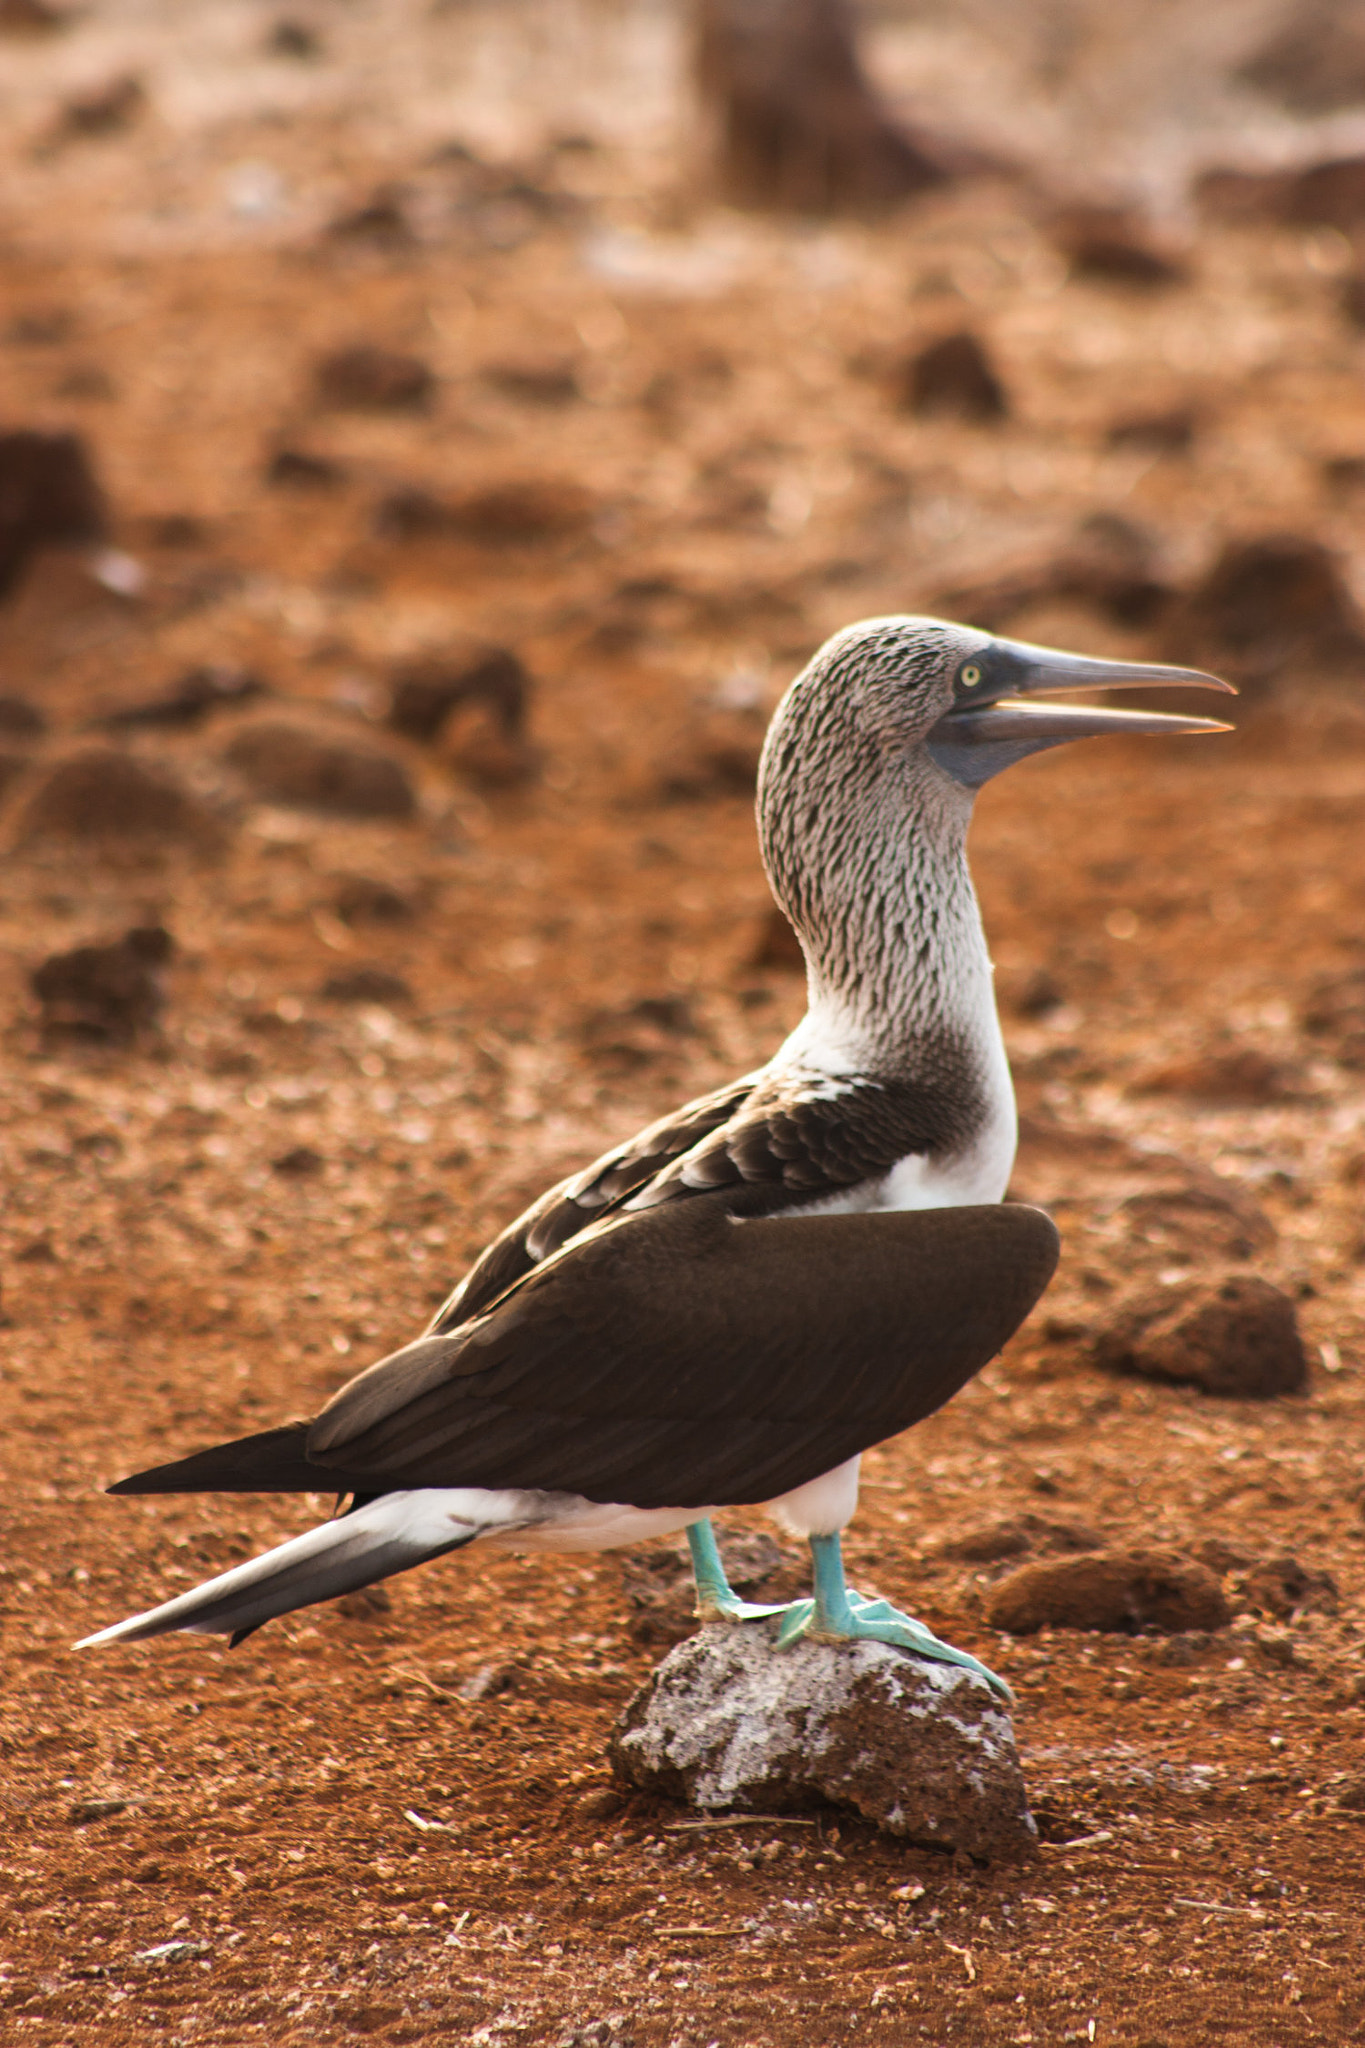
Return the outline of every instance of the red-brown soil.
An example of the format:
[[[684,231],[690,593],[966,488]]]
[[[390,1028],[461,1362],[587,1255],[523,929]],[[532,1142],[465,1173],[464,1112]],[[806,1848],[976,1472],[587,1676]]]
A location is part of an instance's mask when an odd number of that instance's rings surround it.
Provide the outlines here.
[[[767,905],[745,784],[775,694],[827,631],[1059,545],[1084,514],[1115,509],[1156,529],[1167,577],[1188,585],[1231,535],[1295,527],[1350,552],[1356,508],[1316,462],[1365,450],[1364,344],[1336,312],[1333,245],[1296,231],[1218,228],[1190,253],[1190,281],[1152,294],[1073,282],[1009,186],[949,194],[882,225],[813,233],[677,209],[657,237],[636,164],[608,150],[565,149],[502,180],[531,192],[440,212],[469,170],[308,121],[218,131],[215,162],[277,151],[291,179],[366,192],[399,172],[432,197],[416,238],[234,229],[199,241],[140,209],[173,158],[151,81],[130,128],[31,157],[43,107],[2,146],[15,177],[0,247],[4,425],[74,426],[87,436],[142,592],[113,595],[72,555],[42,554],[0,609],[0,683],[50,719],[8,792],[0,904],[4,1502],[0,2032],[18,2043],[501,2042],[819,2048],[847,2042],[1293,2044],[1361,2039],[1365,1566],[1359,1433],[1365,1402],[1365,1091],[1341,1037],[1305,1028],[1321,983],[1359,966],[1365,929],[1365,710],[1347,681],[1290,679],[1235,740],[1078,748],[1023,768],[983,794],[973,844],[1025,1119],[1017,1191],[1052,1206],[1067,1239],[1062,1275],[1028,1329],[943,1415],[873,1455],[848,1550],[856,1580],[905,1603],[1009,1676],[1043,1850],[1027,1870],[974,1869],[831,1819],[721,1827],[608,1791],[606,1734],[668,1637],[641,1626],[629,1560],[448,1559],[365,1599],[277,1623],[234,1654],[196,1638],[75,1656],[72,1640],[303,1525],[298,1503],[104,1500],[100,1488],[135,1467],[311,1408],[355,1368],[411,1336],[486,1237],[547,1182],[663,1109],[762,1059],[801,1012],[799,976],[755,964]],[[1232,1261],[1294,1294],[1313,1368],[1305,1396],[1251,1404],[1098,1373],[1088,1346],[1119,1290]],[[109,740],[196,790],[223,830],[168,848],[21,837],[32,789],[96,716],[158,693],[203,662],[254,670],[278,696]],[[1064,1524],[1117,1548],[1174,1547],[1219,1571],[1236,1619],[1212,1635],[998,1637],[984,1623],[989,1586]],[[257,803],[226,760],[236,732],[282,714],[402,761],[419,792],[414,818],[354,819]],[[43,1036],[28,977],[51,954],[159,923],[174,937],[163,1015],[125,1046]],[[381,728],[391,671],[471,639],[513,645],[535,680],[527,732],[515,745],[476,709],[429,747]],[[893,370],[915,345],[968,323],[987,334],[1012,411],[982,427],[897,411]],[[315,364],[356,342],[419,356],[436,379],[426,410],[323,410]],[[1068,596],[1013,616],[1009,630],[1102,652],[1174,650]],[[1109,446],[1112,419],[1186,403],[1214,422],[1180,455]],[[584,262],[586,235],[636,234],[630,288]],[[1227,1189],[1225,1209],[1123,1209],[1151,1186]],[[320,990],[362,968],[401,978],[411,995],[348,1003]],[[329,488],[268,481],[282,445],[336,464]],[[375,521],[382,500],[416,489],[457,510],[446,521]],[[702,251],[708,285],[661,291],[650,265]],[[467,507],[496,492],[493,545]]]

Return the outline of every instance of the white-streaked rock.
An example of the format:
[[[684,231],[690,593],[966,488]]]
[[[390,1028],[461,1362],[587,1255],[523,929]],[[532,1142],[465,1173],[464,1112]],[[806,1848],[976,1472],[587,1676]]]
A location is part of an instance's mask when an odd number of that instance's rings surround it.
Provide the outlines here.
[[[674,1649],[627,1707],[612,1738],[612,1761],[619,1776],[633,1786],[677,1798],[707,1812],[732,1808],[770,1811],[830,1804],[853,1809],[889,1833],[979,1857],[1018,1858],[1033,1854],[1037,1844],[1009,1714],[984,1681],[958,1667],[925,1661],[878,1642],[835,1644],[803,1642],[779,1651],[773,1624],[710,1625]]]

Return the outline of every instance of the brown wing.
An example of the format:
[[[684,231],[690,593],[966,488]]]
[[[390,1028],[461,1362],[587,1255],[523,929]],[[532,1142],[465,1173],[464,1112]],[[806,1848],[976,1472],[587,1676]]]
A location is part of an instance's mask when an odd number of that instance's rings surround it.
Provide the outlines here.
[[[116,1492],[346,1489],[368,1494],[413,1487],[537,1488],[646,1507],[734,1505],[774,1499],[934,1412],[994,1355],[1032,1308],[1056,1268],[1058,1234],[1044,1213],[1017,1205],[735,1221],[728,1193],[657,1208],[580,1239],[534,1272],[490,1313],[445,1336],[427,1336],[351,1381],[313,1421],[230,1444],[121,1483]]]
[[[578,1242],[536,1272],[491,1313],[446,1336],[428,1336],[361,1375],[331,1401],[307,1433],[309,1464],[365,1476],[366,1487],[462,1486],[548,1489],[645,1507],[738,1504],[775,1498],[931,1414],[999,1350],[1040,1296],[1057,1263],[1058,1235],[1045,1214],[1015,1205],[736,1221],[728,1195],[659,1207]]]

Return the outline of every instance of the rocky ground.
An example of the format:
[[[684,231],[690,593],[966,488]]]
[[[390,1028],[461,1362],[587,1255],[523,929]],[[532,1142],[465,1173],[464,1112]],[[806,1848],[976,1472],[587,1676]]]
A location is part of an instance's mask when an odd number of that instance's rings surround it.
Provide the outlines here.
[[[13,28],[0,239],[1,434],[79,437],[0,443],[0,757],[4,1539],[0,2006],[15,2041],[445,2041],[818,2048],[842,2041],[1161,2044],[1345,2042],[1365,2029],[1359,1949],[1365,1545],[1358,1443],[1365,1387],[1364,703],[1357,539],[1365,418],[1351,216],[1263,193],[1252,218],[1121,225],[1110,261],[1017,177],[957,186],[881,224],[789,229],[698,204],[645,146],[547,126],[515,149],[468,128],[414,139],[276,80],[345,76],[363,114],[362,31],[333,16],[222,31],[224,113],[175,71],[176,31],[139,9],[135,66],[97,11],[68,32]],[[1233,739],[1077,749],[1033,763],[984,793],[973,842],[1025,1124],[1015,1191],[1052,1209],[1067,1246],[1052,1294],[1006,1355],[914,1436],[873,1452],[849,1551],[855,1580],[909,1606],[1009,1677],[1041,1853],[1017,1868],[908,1847],[832,1811],[729,1822],[618,1790],[605,1760],[615,1717],[689,1621],[677,1549],[582,1561],[452,1560],[224,1650],[190,1639],[76,1657],[70,1641],[302,1525],[288,1502],[105,1501],[100,1487],[136,1466],[300,1412],[415,1331],[486,1237],[548,1181],[672,1103],[764,1058],[801,1012],[802,988],[755,856],[751,777],[767,710],[823,635],[860,614],[932,604],[1080,649],[1221,663],[1247,687]],[[739,1576],[772,1594],[799,1584],[799,1556],[735,1523]]]

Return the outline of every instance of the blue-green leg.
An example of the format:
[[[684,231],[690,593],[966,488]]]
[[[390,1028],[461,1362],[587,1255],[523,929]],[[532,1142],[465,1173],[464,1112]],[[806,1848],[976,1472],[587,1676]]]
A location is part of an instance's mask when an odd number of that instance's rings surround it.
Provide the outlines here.
[[[774,1615],[793,1613],[797,1607],[809,1613],[811,1601],[796,1603],[795,1608],[753,1604],[741,1600],[730,1586],[712,1527],[708,1519],[700,1519],[686,1529],[696,1584],[698,1612],[703,1622],[720,1620],[737,1621],[768,1618]]]
[[[897,1610],[883,1599],[867,1600],[846,1586],[839,1533],[809,1537],[814,1569],[814,1599],[804,1615],[790,1609],[779,1632],[779,1646],[784,1647],[807,1635],[812,1640],[835,1641],[862,1639],[880,1641],[905,1649],[930,1660],[958,1666],[981,1676],[1006,1703],[1014,1699],[1009,1686],[974,1657],[940,1640],[921,1622]]]

